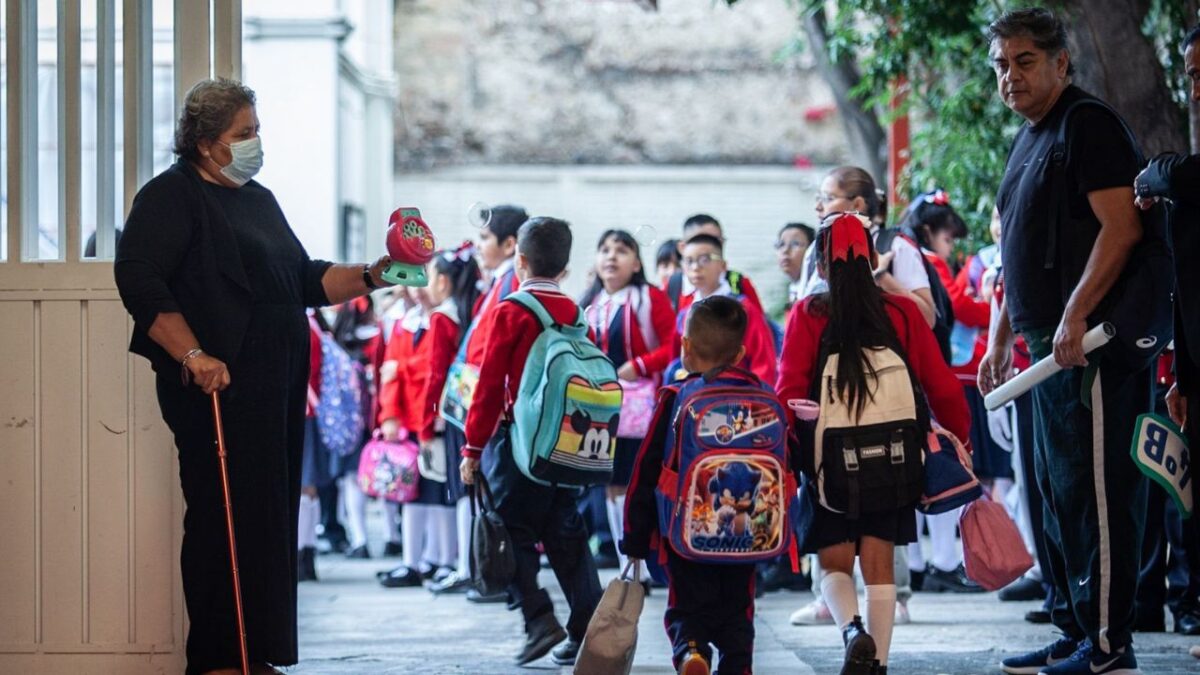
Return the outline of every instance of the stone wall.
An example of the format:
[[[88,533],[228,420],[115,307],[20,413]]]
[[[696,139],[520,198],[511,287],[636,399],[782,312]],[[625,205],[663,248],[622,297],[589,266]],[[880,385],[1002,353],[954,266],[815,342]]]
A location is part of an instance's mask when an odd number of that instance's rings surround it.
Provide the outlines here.
[[[661,0],[659,13],[646,12],[627,0],[398,0],[396,10],[396,65],[399,93],[396,114],[397,168],[410,170],[469,163],[793,163],[799,156],[818,163],[834,161],[845,152],[831,93],[807,55],[793,48],[799,24],[788,0],[743,0],[733,9],[720,0]]]

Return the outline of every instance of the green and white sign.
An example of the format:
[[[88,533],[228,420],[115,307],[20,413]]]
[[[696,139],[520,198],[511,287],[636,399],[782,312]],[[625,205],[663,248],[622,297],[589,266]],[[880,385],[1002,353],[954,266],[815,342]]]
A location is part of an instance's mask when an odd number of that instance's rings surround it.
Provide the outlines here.
[[[1175,502],[1183,517],[1188,518],[1192,515],[1193,507],[1189,452],[1186,439],[1179,427],[1165,417],[1154,414],[1143,414],[1137,419],[1131,452],[1132,458],[1142,472],[1163,487]]]

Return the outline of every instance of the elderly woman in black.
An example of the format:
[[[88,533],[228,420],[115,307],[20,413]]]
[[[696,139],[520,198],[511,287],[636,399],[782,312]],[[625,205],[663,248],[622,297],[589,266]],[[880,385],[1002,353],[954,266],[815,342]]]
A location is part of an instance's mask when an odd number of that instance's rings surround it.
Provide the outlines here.
[[[187,640],[187,674],[237,672],[240,656],[210,395],[220,390],[250,660],[258,674],[276,672],[271,666],[296,664],[297,522],[310,343],[305,308],[340,303],[383,285],[380,274],[389,262],[385,257],[369,265],[339,265],[310,259],[289,226],[273,194],[252,179],[263,162],[254,92],[236,81],[218,79],[198,82],[186,97],[175,134],[176,163],[146,184],[135,198],[118,250],[115,266],[116,285],[135,324],[130,350],[149,359],[157,375],[157,393],[163,417],[174,435],[186,505],[181,563],[190,630]]]

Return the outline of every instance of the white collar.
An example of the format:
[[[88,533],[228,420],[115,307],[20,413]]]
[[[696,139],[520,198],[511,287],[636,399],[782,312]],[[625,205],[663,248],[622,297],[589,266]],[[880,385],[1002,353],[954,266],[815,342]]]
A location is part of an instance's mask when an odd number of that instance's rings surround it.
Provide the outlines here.
[[[561,289],[559,284],[556,280],[548,278],[532,277],[519,284],[519,291],[537,291],[561,293]]]
[[[706,296],[701,294],[701,293],[698,289],[694,290],[694,302],[701,301],[707,297],[720,296],[732,296],[733,292],[727,278],[723,276],[719,285],[715,291],[711,294]]]
[[[601,305],[610,303],[617,304],[623,304],[628,301],[631,291],[635,285],[631,283],[614,293],[610,294],[601,287],[600,291],[594,300],[594,304]]]
[[[452,320],[455,324],[459,324],[459,316],[457,304],[453,297],[449,297],[430,311],[430,314],[438,313],[446,316]]]
[[[408,310],[400,321],[401,328],[407,332],[415,334],[418,330],[428,327],[428,314],[422,305],[418,304]]]
[[[505,260],[493,271],[491,276],[493,284],[498,283],[501,278],[515,267],[515,257],[512,257]]]

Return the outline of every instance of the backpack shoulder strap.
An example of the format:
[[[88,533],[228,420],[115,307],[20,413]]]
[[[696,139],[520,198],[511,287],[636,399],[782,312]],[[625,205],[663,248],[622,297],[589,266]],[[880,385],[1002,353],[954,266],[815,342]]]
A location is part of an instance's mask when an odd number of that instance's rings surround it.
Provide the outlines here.
[[[1051,172],[1049,215],[1050,219],[1044,263],[1044,269],[1053,269],[1057,264],[1058,231],[1062,222],[1068,219],[1067,211],[1068,203],[1063,194],[1066,189],[1066,170],[1070,157],[1069,137],[1072,114],[1083,107],[1094,107],[1107,111],[1120,125],[1133,148],[1139,164],[1144,164],[1144,157],[1138,144],[1135,135],[1120,114],[1107,103],[1097,98],[1088,97],[1072,102],[1065,111],[1055,134],[1055,141],[1050,154]]]
[[[726,279],[730,286],[733,295],[743,295],[742,284],[743,276],[740,272],[729,270],[726,273]]]
[[[880,229],[876,235],[874,243],[877,253],[882,254],[890,251],[894,240],[901,234],[899,228],[893,227],[885,227]],[[891,271],[894,263],[889,263],[888,270]]]
[[[678,310],[682,294],[683,282],[683,276],[682,272],[675,272],[668,280],[667,294],[674,310]]]
[[[521,306],[534,315],[542,325],[544,331],[553,329],[573,337],[586,336],[587,326],[583,309],[576,307],[576,317],[573,324],[564,324],[555,320],[537,297],[528,291],[516,291],[503,300],[507,302],[513,302]]]

